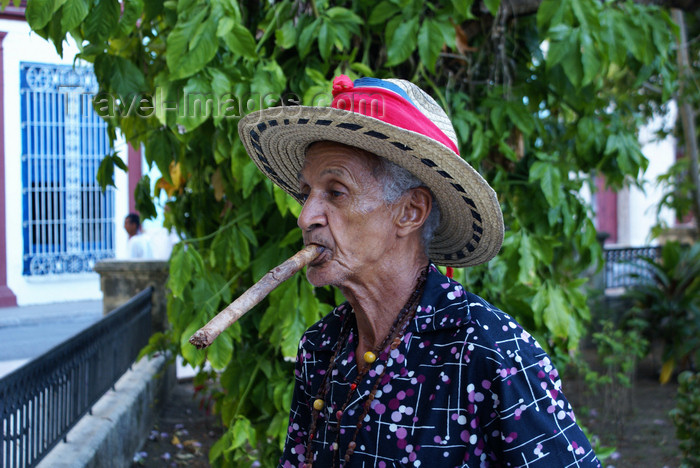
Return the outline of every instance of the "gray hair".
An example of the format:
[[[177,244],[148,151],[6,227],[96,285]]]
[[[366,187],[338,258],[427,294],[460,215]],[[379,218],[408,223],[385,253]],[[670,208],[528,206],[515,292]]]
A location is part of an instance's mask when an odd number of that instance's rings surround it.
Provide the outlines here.
[[[423,182],[407,170],[388,160],[380,157],[376,174],[377,178],[382,185],[384,198],[387,203],[395,203],[397,200],[411,189],[423,186],[427,188]],[[435,232],[440,223],[440,211],[433,195],[432,198],[433,201],[429,215],[422,227],[421,238],[426,254],[435,234]]]

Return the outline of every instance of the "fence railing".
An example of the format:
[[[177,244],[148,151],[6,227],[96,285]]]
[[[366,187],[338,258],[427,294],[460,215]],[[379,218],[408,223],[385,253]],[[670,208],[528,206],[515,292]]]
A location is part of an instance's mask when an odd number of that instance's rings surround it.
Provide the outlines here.
[[[151,333],[151,304],[152,288],[149,287],[90,327],[9,374],[0,380],[0,466],[7,468],[21,468],[35,466],[61,439],[66,440],[67,433],[104,393],[109,390],[132,364],[139,352],[147,343]]]
[[[605,263],[604,275],[605,279],[605,288],[624,288],[638,284],[650,276],[648,265],[639,257],[649,257],[654,259],[658,258],[660,251],[660,247],[656,246],[647,246],[645,247],[623,248],[608,248],[604,249]]]

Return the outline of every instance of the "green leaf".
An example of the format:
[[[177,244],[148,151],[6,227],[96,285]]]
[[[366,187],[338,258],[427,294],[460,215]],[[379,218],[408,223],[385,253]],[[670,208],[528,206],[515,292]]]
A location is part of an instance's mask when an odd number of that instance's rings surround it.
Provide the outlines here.
[[[51,19],[53,15],[65,2],[65,0],[32,0],[27,3],[25,14],[26,19],[28,23],[33,30],[43,29]]]
[[[131,101],[146,90],[145,78],[142,71],[131,61],[125,58],[118,56],[112,56],[107,54],[103,54],[97,59],[107,59],[111,62],[109,68],[112,74],[110,81],[113,88],[121,99]]]
[[[415,17],[408,20],[398,17],[392,20],[387,26],[387,66],[393,66],[403,62],[411,55],[416,48],[417,42],[417,35],[419,27],[419,18]]]
[[[226,17],[221,18],[217,26],[217,31],[216,33],[217,37],[223,37],[230,32],[231,32],[235,24],[236,24],[234,19],[230,17],[226,16]]]
[[[471,10],[474,0],[451,0],[451,2],[455,12],[455,22],[460,23],[466,20],[475,19],[475,17],[472,13]]]
[[[151,133],[148,138],[146,143],[145,154],[148,163],[156,162],[155,163],[163,177],[171,183],[169,170],[170,164],[174,159],[173,149],[170,142],[170,136],[163,130],[159,130]]]
[[[180,350],[185,361],[195,367],[201,366],[206,359],[206,351],[197,349],[196,347],[189,342],[189,338],[205,324],[199,320],[193,320],[180,337]]]
[[[508,106],[508,102],[499,100],[490,102],[491,106],[491,111],[489,116],[494,130],[497,135],[501,135],[505,133],[506,129],[505,123],[506,111],[506,107]]]
[[[572,49],[576,45],[567,38],[573,33],[570,28],[566,27],[565,36],[560,40],[551,40],[549,43],[549,47],[547,53],[547,68],[550,69],[565,60],[569,55],[573,53]]]
[[[228,47],[234,52],[246,58],[251,59],[257,58],[256,47],[256,42],[249,30],[240,24],[234,24],[231,30],[228,34],[224,35],[224,39]]]
[[[344,29],[348,29],[354,32],[358,32],[357,26],[362,25],[364,22],[362,18],[349,9],[342,7],[333,7],[325,11],[325,15],[329,17],[335,25],[342,25]]]
[[[228,431],[227,431],[214,443],[209,451],[208,458],[209,458],[209,462],[213,467],[216,460],[223,455],[224,450],[230,448],[232,441],[232,431],[233,427],[230,427]]]
[[[216,306],[218,303],[216,296],[217,291],[215,291],[208,275],[204,276],[199,272],[196,272],[200,274],[193,275],[192,280],[194,284],[191,291],[194,306],[204,317],[208,318],[212,316],[216,313]],[[188,255],[195,249],[188,249]]]
[[[497,16],[501,1],[502,0],[483,0],[485,5],[493,17]]]
[[[568,336],[570,319],[569,312],[562,290],[560,288],[547,285],[547,304],[544,309],[543,320],[546,327],[558,338],[563,338]]]
[[[519,266],[518,282],[525,284],[532,284],[535,278],[536,271],[535,266],[535,258],[533,250],[533,246],[528,235],[522,231],[521,236],[520,246],[518,250],[520,257],[518,264]]]
[[[636,24],[632,18],[625,16],[623,21],[618,22],[614,26],[622,37],[627,50],[631,52],[636,59],[646,64],[650,63],[653,57],[649,54],[644,46],[647,42],[644,35],[645,31]]]
[[[542,328],[544,311],[548,303],[548,289],[544,287],[539,287],[541,288],[537,288],[536,292],[532,300],[532,304],[533,318],[535,326],[538,329]]]
[[[258,184],[262,181],[264,177],[260,172],[252,161],[248,161],[243,169],[241,182],[242,186],[242,194],[244,198],[248,198],[253,192]]]
[[[90,13],[86,16],[83,27],[85,38],[94,43],[105,42],[117,26],[121,13],[121,9],[118,0],[98,0],[95,6],[91,8]]]
[[[278,209],[281,215],[285,215],[289,208],[288,198],[291,197],[283,190],[275,185],[274,188],[274,200]]]
[[[190,76],[203,69],[214,56],[218,47],[218,43],[216,35],[216,24],[213,17],[206,18],[209,9],[203,8],[196,14],[191,16],[182,15],[167,39],[166,61],[171,74],[170,80],[182,79]]]
[[[265,107],[269,107],[272,102],[270,99],[277,100],[282,96],[287,82],[285,73],[276,61],[269,60],[261,61],[257,64],[251,85],[251,92],[255,94],[255,99],[259,99],[258,104],[262,104]]]
[[[174,297],[182,297],[185,287],[189,282],[192,276],[193,270],[193,266],[190,258],[184,248],[175,248],[171,257],[169,271],[168,286]]]
[[[244,234],[239,230],[235,228],[234,232],[232,248],[234,256],[233,256],[235,265],[239,268],[242,269],[246,268],[250,262],[250,251],[248,241]]]
[[[144,8],[144,0],[123,0],[123,13],[118,25],[119,30],[122,35],[127,35],[131,33],[141,15],[142,16]]]
[[[103,192],[110,186],[116,187],[114,181],[114,164],[111,159],[110,155],[106,155],[101,161],[97,172],[96,179],[100,187]]]
[[[319,33],[318,39],[319,51],[321,56],[324,61],[327,61],[330,56],[332,48],[336,39],[337,34],[335,29],[333,25],[330,21],[323,21],[320,28]]]
[[[277,45],[285,49],[289,49],[293,47],[296,43],[297,35],[297,31],[294,25],[294,21],[290,19],[283,24],[282,28],[275,31],[275,37]]]
[[[156,218],[157,214],[155,206],[152,197],[150,176],[144,175],[138,182],[134,191],[134,197],[136,209],[140,214],[143,219],[151,219]]]
[[[418,44],[419,54],[422,61],[430,71],[434,72],[436,63],[440,52],[444,44],[441,29],[432,19],[426,19],[421,26],[418,36]]]
[[[384,0],[377,4],[372,11],[369,17],[368,22],[369,25],[380,25],[386,23],[391,17],[400,12],[400,8],[388,0]]]
[[[87,15],[89,11],[88,0],[66,0],[66,1],[62,8],[61,27],[64,31],[68,31],[72,30],[80,25]],[[28,5],[27,10],[30,9]]]
[[[290,245],[294,246],[298,246],[302,239],[302,233],[300,229],[293,229],[286,234],[279,244],[280,247],[285,247]]]
[[[529,178],[530,182],[539,180],[541,189],[550,206],[553,207],[557,206],[561,201],[561,175],[558,168],[549,163],[538,161],[531,166]]]
[[[241,224],[238,226],[242,234],[243,234],[250,244],[256,247],[258,246],[257,238],[253,229],[250,225],[245,224]]]
[[[178,106],[178,111],[176,119],[176,123],[182,126],[188,133],[198,127],[210,117],[214,112],[218,112],[217,105],[217,101],[213,95],[209,80],[201,74],[198,74],[189,78],[183,90]]]
[[[529,112],[524,104],[512,101],[508,103],[505,109],[506,113],[510,119],[522,133],[528,136],[534,132],[535,128],[534,118]]]
[[[207,358],[213,368],[217,370],[221,370],[225,368],[231,359],[233,350],[233,345],[231,337],[225,333],[221,333],[207,349]]]
[[[316,18],[313,22],[307,25],[303,30],[299,36],[298,47],[299,55],[302,59],[306,57],[310,51],[314,40],[321,23],[321,18]]]
[[[235,421],[232,432],[233,436],[232,445],[231,443],[230,449],[241,447],[247,442],[254,437],[254,431],[248,419],[242,416],[238,416],[240,417]]]

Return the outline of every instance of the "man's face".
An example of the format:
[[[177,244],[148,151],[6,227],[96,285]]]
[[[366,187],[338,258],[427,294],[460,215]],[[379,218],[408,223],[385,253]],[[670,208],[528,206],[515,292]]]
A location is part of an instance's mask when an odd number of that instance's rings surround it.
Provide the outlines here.
[[[302,230],[305,244],[318,244],[326,248],[319,258],[310,265],[307,271],[308,280],[316,286],[329,285],[343,286],[358,279],[368,280],[373,274],[381,274],[385,255],[391,255],[396,238],[393,209],[384,201],[382,186],[373,173],[378,165],[377,157],[367,152],[336,143],[322,142],[312,145],[308,150],[304,167],[300,174],[300,190],[306,199],[297,223]]]
[[[136,235],[137,231],[136,223],[131,222],[127,217],[124,222],[124,227],[130,237]]]

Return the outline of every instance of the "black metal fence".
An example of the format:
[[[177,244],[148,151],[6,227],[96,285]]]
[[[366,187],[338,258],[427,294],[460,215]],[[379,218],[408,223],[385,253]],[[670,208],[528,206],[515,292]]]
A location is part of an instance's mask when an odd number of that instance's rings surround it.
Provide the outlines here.
[[[605,268],[604,272],[605,282],[605,288],[624,288],[638,284],[650,276],[649,268],[646,262],[641,260],[640,257],[646,257],[657,259],[660,253],[660,247],[654,246],[645,246],[647,247],[623,248],[607,248],[604,250],[605,262]]]
[[[0,380],[0,466],[7,468],[33,467],[55,445],[62,439],[66,441],[66,434],[105,392],[110,389],[132,364],[139,352],[147,343],[151,333],[151,304],[152,288],[148,287],[128,302],[82,332],[45,353]]]

